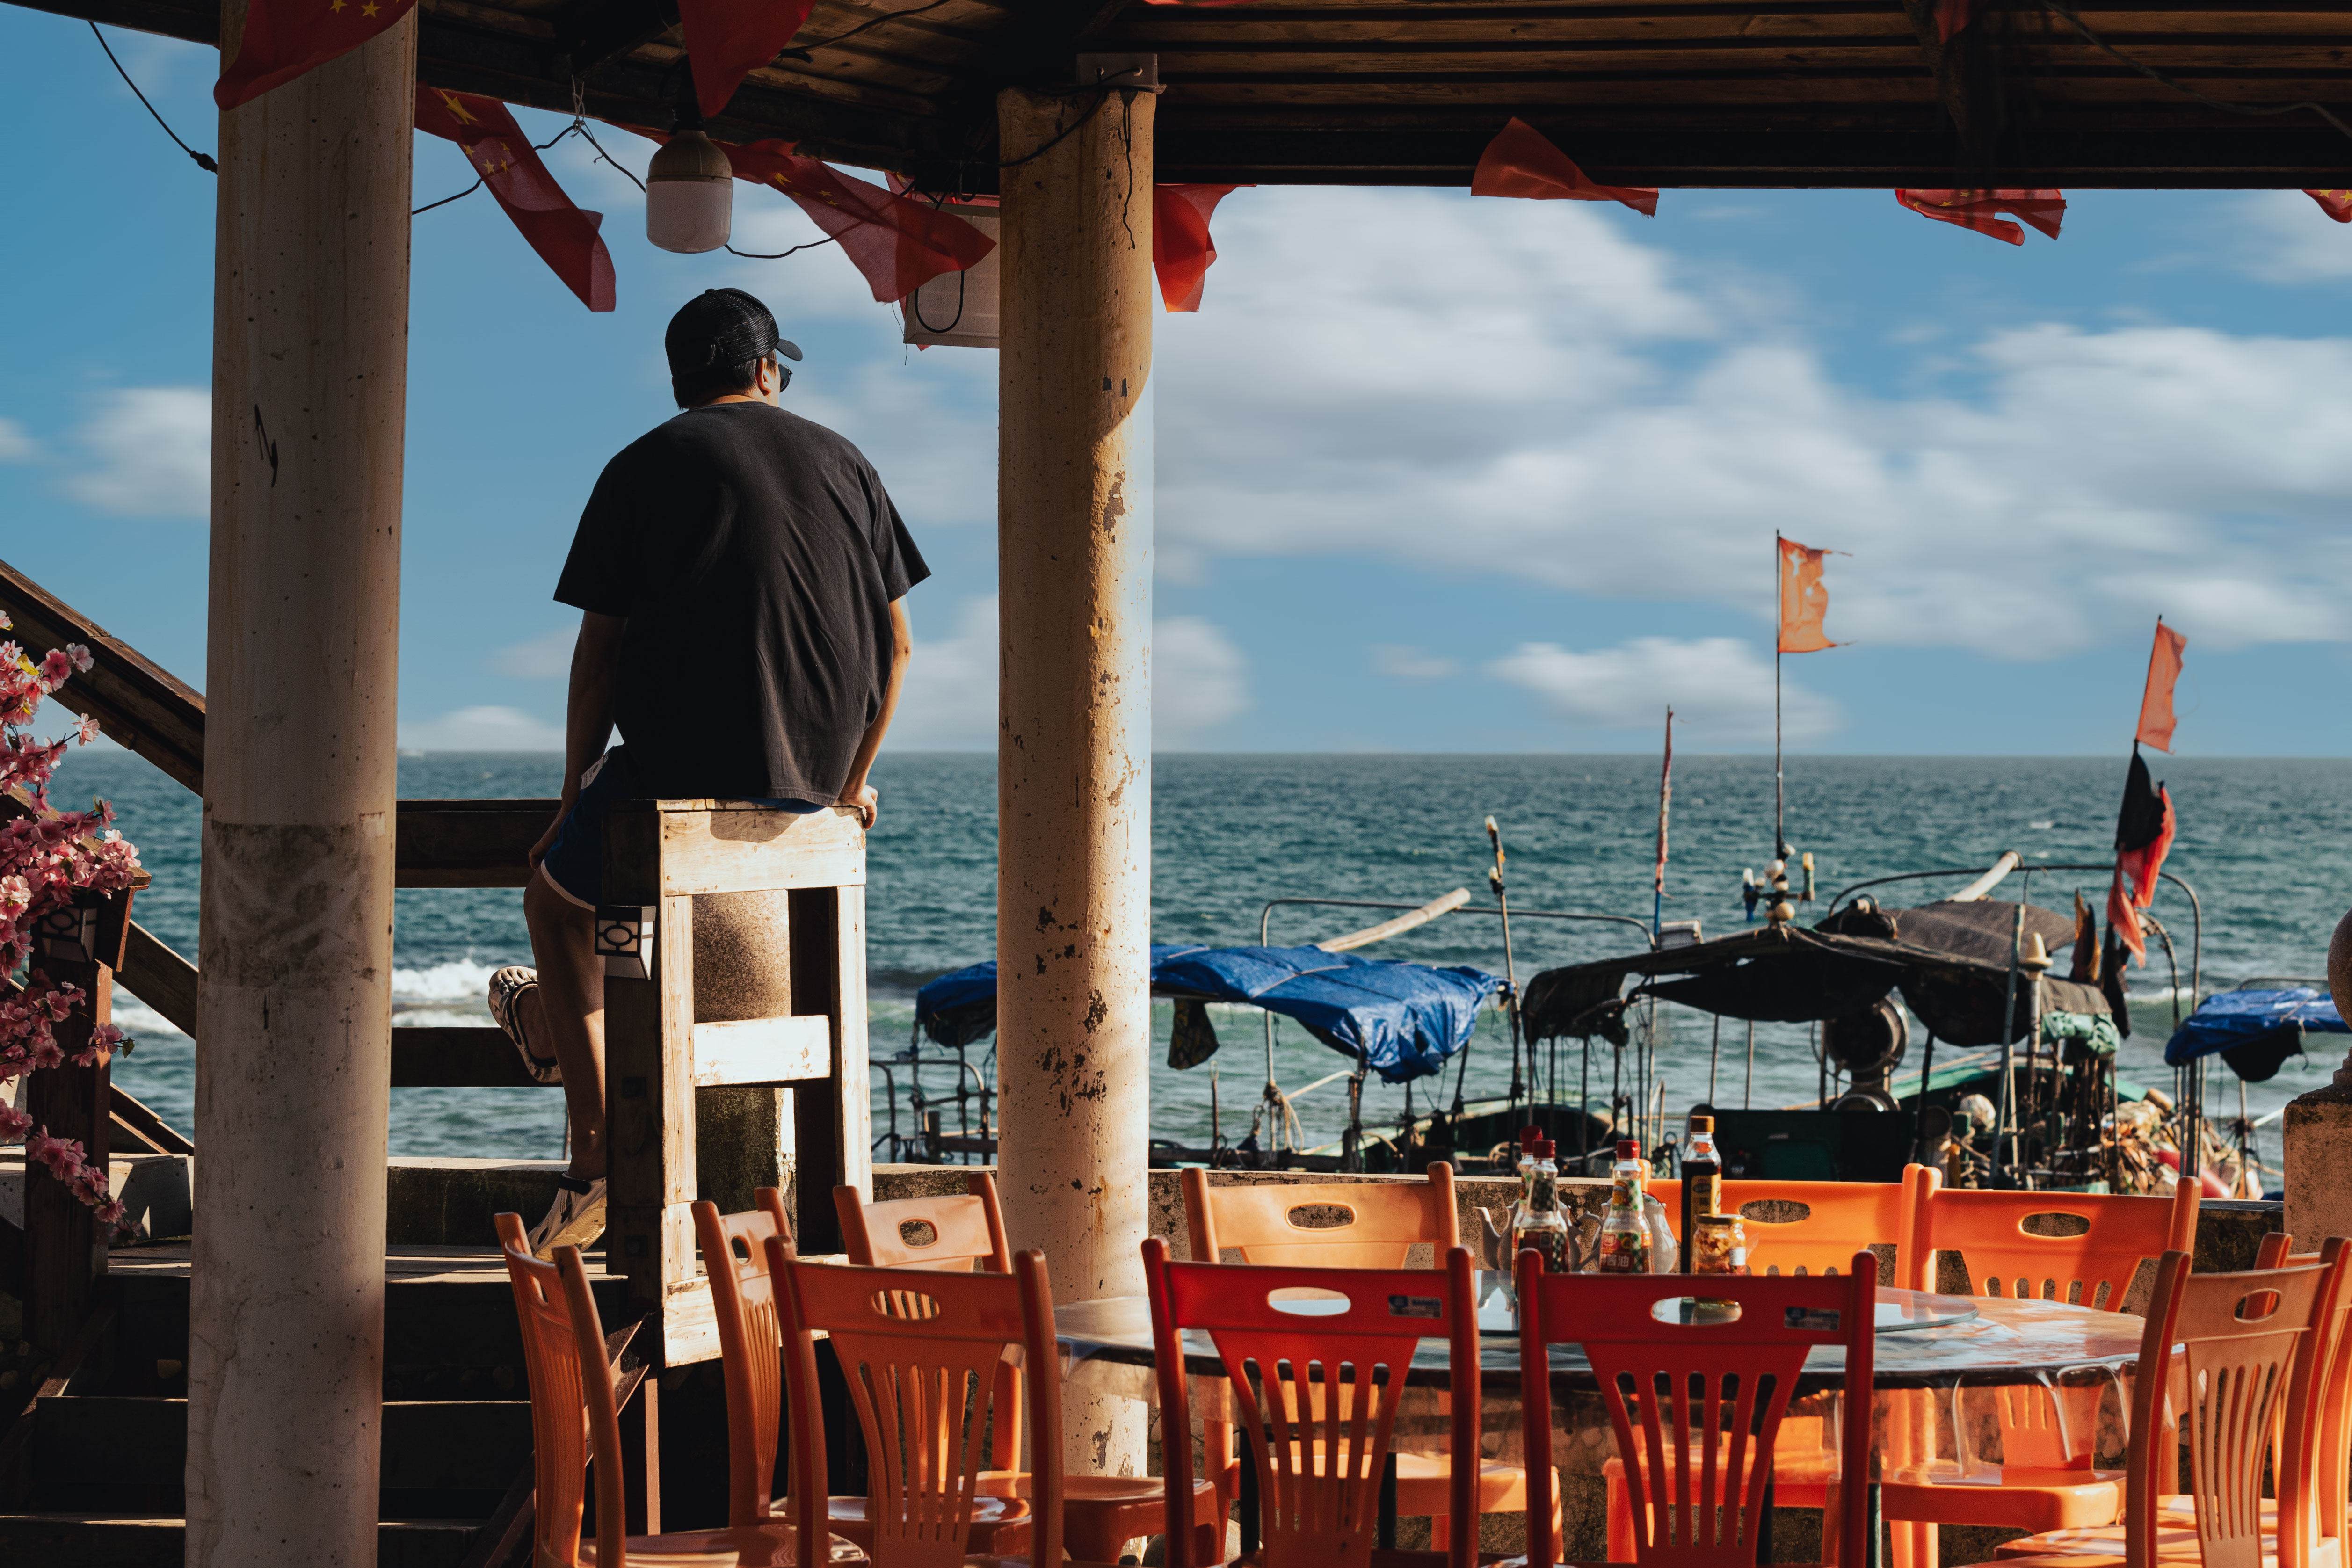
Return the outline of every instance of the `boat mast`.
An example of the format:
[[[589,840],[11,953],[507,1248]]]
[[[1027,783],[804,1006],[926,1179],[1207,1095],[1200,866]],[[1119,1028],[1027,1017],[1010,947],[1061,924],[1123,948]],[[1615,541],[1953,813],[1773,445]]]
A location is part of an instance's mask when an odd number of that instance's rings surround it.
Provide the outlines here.
[[[1780,628],[1785,608],[1785,590],[1781,579],[1786,569],[1782,538],[1776,530],[1774,551],[1775,603],[1774,606],[1775,643],[1775,797],[1774,858],[1785,861],[1789,853],[1784,836],[1784,787],[1782,739],[1781,668],[1783,660]]]

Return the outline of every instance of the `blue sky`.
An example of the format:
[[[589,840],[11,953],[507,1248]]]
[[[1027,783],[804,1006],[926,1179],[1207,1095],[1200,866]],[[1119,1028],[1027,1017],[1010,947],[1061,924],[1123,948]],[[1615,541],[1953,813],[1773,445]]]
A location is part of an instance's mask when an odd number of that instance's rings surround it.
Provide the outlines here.
[[[1204,750],[1648,751],[1668,700],[1693,751],[1769,746],[1772,531],[1853,552],[1830,563],[1830,630],[1853,646],[1788,661],[1791,749],[1844,752],[2115,753],[2127,744],[2155,615],[2189,635],[2178,744],[2185,754],[2343,754],[2352,541],[2337,517],[2352,484],[2352,235],[2297,193],[2071,193],[2063,239],[2013,247],[1902,211],[1886,192],[1666,192],[1655,220],[1591,204],[1479,200],[1458,193],[1263,188],[1226,200],[1202,314],[1158,318],[1158,743]],[[621,309],[593,317],[545,270],[485,194],[423,216],[415,227],[401,702],[404,742],[430,748],[554,745],[572,615],[548,599],[580,506],[609,454],[669,413],[659,330],[684,297],[719,283],[752,288],[809,353],[787,400],[856,440],[888,481],[936,572],[911,600],[919,651],[899,744],[985,747],[993,720],[993,354],[902,347],[896,320],[831,249],[774,262],[666,256],[645,244],[637,193],[573,138],[547,157],[577,201],[605,212]],[[38,64],[0,107],[0,135],[73,155],[23,160],[0,243],[0,555],[200,686],[214,185],[155,130],[79,23],[0,5],[0,55]],[[193,146],[215,146],[212,50],[116,31],[125,63]],[[782,196],[738,186],[738,245],[773,251],[817,234]],[[418,203],[455,193],[472,177],[455,146],[419,138]],[[648,144],[610,130],[605,147],[641,174]],[[563,122],[520,110],[540,140]]]

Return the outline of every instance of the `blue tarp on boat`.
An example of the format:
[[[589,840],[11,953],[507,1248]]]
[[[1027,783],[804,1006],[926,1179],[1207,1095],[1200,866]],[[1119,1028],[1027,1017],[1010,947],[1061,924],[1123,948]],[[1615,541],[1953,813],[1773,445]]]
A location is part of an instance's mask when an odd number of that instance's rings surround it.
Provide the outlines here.
[[[2241,1078],[2260,1082],[2273,1077],[2286,1056],[2301,1054],[2301,1037],[2307,1033],[2350,1033],[2329,995],[2312,986],[2279,989],[2243,989],[2218,994],[2202,1002],[2168,1041],[2164,1054],[2167,1065],[2180,1066],[2219,1052]]]
[[[1336,1051],[1362,1060],[1385,1081],[1395,1083],[1433,1075],[1468,1043],[1479,1007],[1501,987],[1498,977],[1467,967],[1435,968],[1404,962],[1375,960],[1310,947],[1221,949],[1153,943],[1150,954],[1154,995],[1254,1005],[1291,1017]],[[986,962],[941,976],[919,991],[917,1023],[932,1040],[953,1048],[983,1037],[994,1028],[996,965]]]

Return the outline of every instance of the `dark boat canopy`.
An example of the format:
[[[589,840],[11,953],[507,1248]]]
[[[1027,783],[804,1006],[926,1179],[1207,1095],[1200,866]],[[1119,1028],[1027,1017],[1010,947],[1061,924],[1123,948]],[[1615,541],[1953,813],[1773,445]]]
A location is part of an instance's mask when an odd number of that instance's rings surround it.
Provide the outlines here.
[[[1185,1001],[1244,1004],[1291,1017],[1325,1045],[1364,1064],[1391,1084],[1432,1075],[1468,1044],[1480,1005],[1502,985],[1497,976],[1467,967],[1435,968],[1404,962],[1374,960],[1310,946],[1220,949],[1153,943],[1150,950],[1152,994]],[[935,1043],[955,1049],[984,1037],[995,1028],[996,966],[992,962],[970,966],[930,982],[917,995],[917,1025]]]
[[[2005,901],[1938,902],[1903,911],[1849,907],[1815,928],[1765,926],[1712,941],[1542,972],[1528,984],[1521,1016],[1529,1039],[1599,1035],[1622,1042],[1624,1007],[1648,994],[1725,1016],[1763,1022],[1811,1022],[1854,1016],[1895,991],[1938,1040],[1961,1047],[1997,1044],[2018,905]],[[2112,1009],[2097,987],[2044,975],[2042,1009],[2102,1016]],[[2026,905],[2026,926],[2055,953],[2074,940],[2074,922],[2064,915]],[[2030,1029],[2030,996],[2019,988],[2011,1038]],[[1628,993],[1623,983],[1630,975],[1640,982]]]

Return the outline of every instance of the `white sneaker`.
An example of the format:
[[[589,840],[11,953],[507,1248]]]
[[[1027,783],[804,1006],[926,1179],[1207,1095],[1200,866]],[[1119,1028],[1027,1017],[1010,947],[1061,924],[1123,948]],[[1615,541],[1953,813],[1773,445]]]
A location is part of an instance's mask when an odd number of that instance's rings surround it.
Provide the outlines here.
[[[494,1020],[515,1045],[530,1077],[541,1086],[561,1086],[562,1079],[559,1058],[537,1054],[527,1040],[520,1016],[520,1001],[524,994],[539,986],[535,969],[520,966],[506,966],[493,973],[488,984],[488,1007]]]
[[[559,1191],[548,1214],[529,1232],[527,1239],[532,1256],[546,1261],[558,1246],[584,1247],[604,1230],[607,1184],[604,1178],[584,1179],[563,1175],[557,1178]]]

